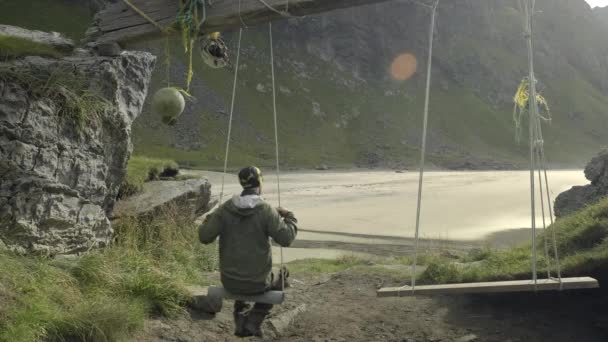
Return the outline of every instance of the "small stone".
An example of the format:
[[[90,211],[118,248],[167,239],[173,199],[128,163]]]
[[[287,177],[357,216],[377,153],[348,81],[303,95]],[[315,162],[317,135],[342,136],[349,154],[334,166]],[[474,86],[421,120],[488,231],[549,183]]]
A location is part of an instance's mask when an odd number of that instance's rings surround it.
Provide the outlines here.
[[[457,342],[471,342],[476,341],[478,340],[478,336],[474,334],[469,334],[464,336],[463,336],[454,341]]]

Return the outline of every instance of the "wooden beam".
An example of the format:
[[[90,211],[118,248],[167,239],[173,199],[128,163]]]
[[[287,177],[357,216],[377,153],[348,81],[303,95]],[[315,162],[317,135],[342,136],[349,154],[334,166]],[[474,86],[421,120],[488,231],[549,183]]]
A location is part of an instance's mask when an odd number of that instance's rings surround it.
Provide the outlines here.
[[[274,11],[270,7],[280,12],[287,12],[294,17],[299,17],[339,9],[384,2],[389,0],[242,0],[207,0],[207,19],[201,28],[202,33],[231,30],[239,27],[259,24],[286,17]],[[97,14],[94,26],[88,32],[88,40],[106,43],[111,42],[124,43],[144,37],[160,37],[160,29],[130,7],[123,0],[109,6]],[[180,9],[179,0],[129,0],[133,5],[163,27],[172,25]]]
[[[532,280],[490,282],[436,285],[427,285],[417,286],[414,292],[410,286],[399,287],[383,288],[377,291],[377,297],[400,297],[416,295],[443,295],[466,294],[492,293],[515,292],[524,292],[543,291],[560,290],[560,285],[559,281],[552,279],[542,279],[538,281],[536,289]],[[589,289],[600,287],[598,281],[589,277],[580,277],[578,278],[562,278],[562,290]]]

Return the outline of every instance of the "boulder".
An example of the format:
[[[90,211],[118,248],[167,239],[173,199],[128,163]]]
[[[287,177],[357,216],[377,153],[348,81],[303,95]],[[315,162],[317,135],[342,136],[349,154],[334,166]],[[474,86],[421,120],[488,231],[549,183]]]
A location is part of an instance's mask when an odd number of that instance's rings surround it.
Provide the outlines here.
[[[190,179],[182,181],[156,181],[145,183],[141,193],[127,198],[118,202],[115,207],[114,212],[114,218],[129,216],[135,216],[139,217],[151,215],[171,205],[177,205],[181,207],[187,206],[191,211],[194,216],[199,216],[207,212],[214,204],[211,198],[211,186],[207,179]]]
[[[100,57],[81,52],[59,59],[31,56],[0,63],[0,241],[9,249],[23,253],[39,253],[51,255],[76,254],[94,247],[106,246],[110,241],[113,233],[108,216],[112,211],[119,188],[126,174],[126,165],[131,153],[131,125],[142,109],[156,58],[147,52],[124,52],[115,57]],[[56,77],[43,87],[28,81],[28,76],[35,76],[41,79]],[[68,45],[63,38],[56,38],[57,46]],[[38,31],[32,31],[29,36],[39,36]],[[67,80],[79,82],[67,85]]]
[[[593,158],[584,170],[585,176],[592,184],[581,186],[575,186],[559,195],[556,199],[554,207],[556,217],[561,217],[566,216],[600,200],[608,195],[608,151],[603,151],[597,156]]]

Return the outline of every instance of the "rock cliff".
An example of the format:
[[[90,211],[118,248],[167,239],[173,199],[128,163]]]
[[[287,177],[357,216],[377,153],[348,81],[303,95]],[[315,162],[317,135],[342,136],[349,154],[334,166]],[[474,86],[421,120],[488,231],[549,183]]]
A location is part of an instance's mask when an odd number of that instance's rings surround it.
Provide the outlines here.
[[[34,56],[21,57],[0,63],[0,245],[22,253],[71,254],[108,244],[113,231],[108,216],[112,210],[119,187],[126,173],[126,164],[132,151],[131,136],[131,124],[140,113],[147,94],[149,82],[155,62],[155,57],[145,52],[125,52],[114,58],[96,56],[87,50],[77,49],[71,55],[57,59]]]
[[[592,183],[585,186],[574,186],[569,190],[562,193],[556,198],[555,207],[555,213],[557,217],[565,216],[583,208],[583,207],[594,203],[608,195],[608,151],[604,151],[592,159],[585,169],[585,177]]]

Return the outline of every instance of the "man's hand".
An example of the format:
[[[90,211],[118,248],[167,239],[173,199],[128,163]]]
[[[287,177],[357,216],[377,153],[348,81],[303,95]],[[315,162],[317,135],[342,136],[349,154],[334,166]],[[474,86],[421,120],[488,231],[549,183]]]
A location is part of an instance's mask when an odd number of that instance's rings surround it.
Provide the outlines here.
[[[277,207],[276,209],[279,215],[284,218],[294,218],[294,213],[286,209],[281,207]]]

